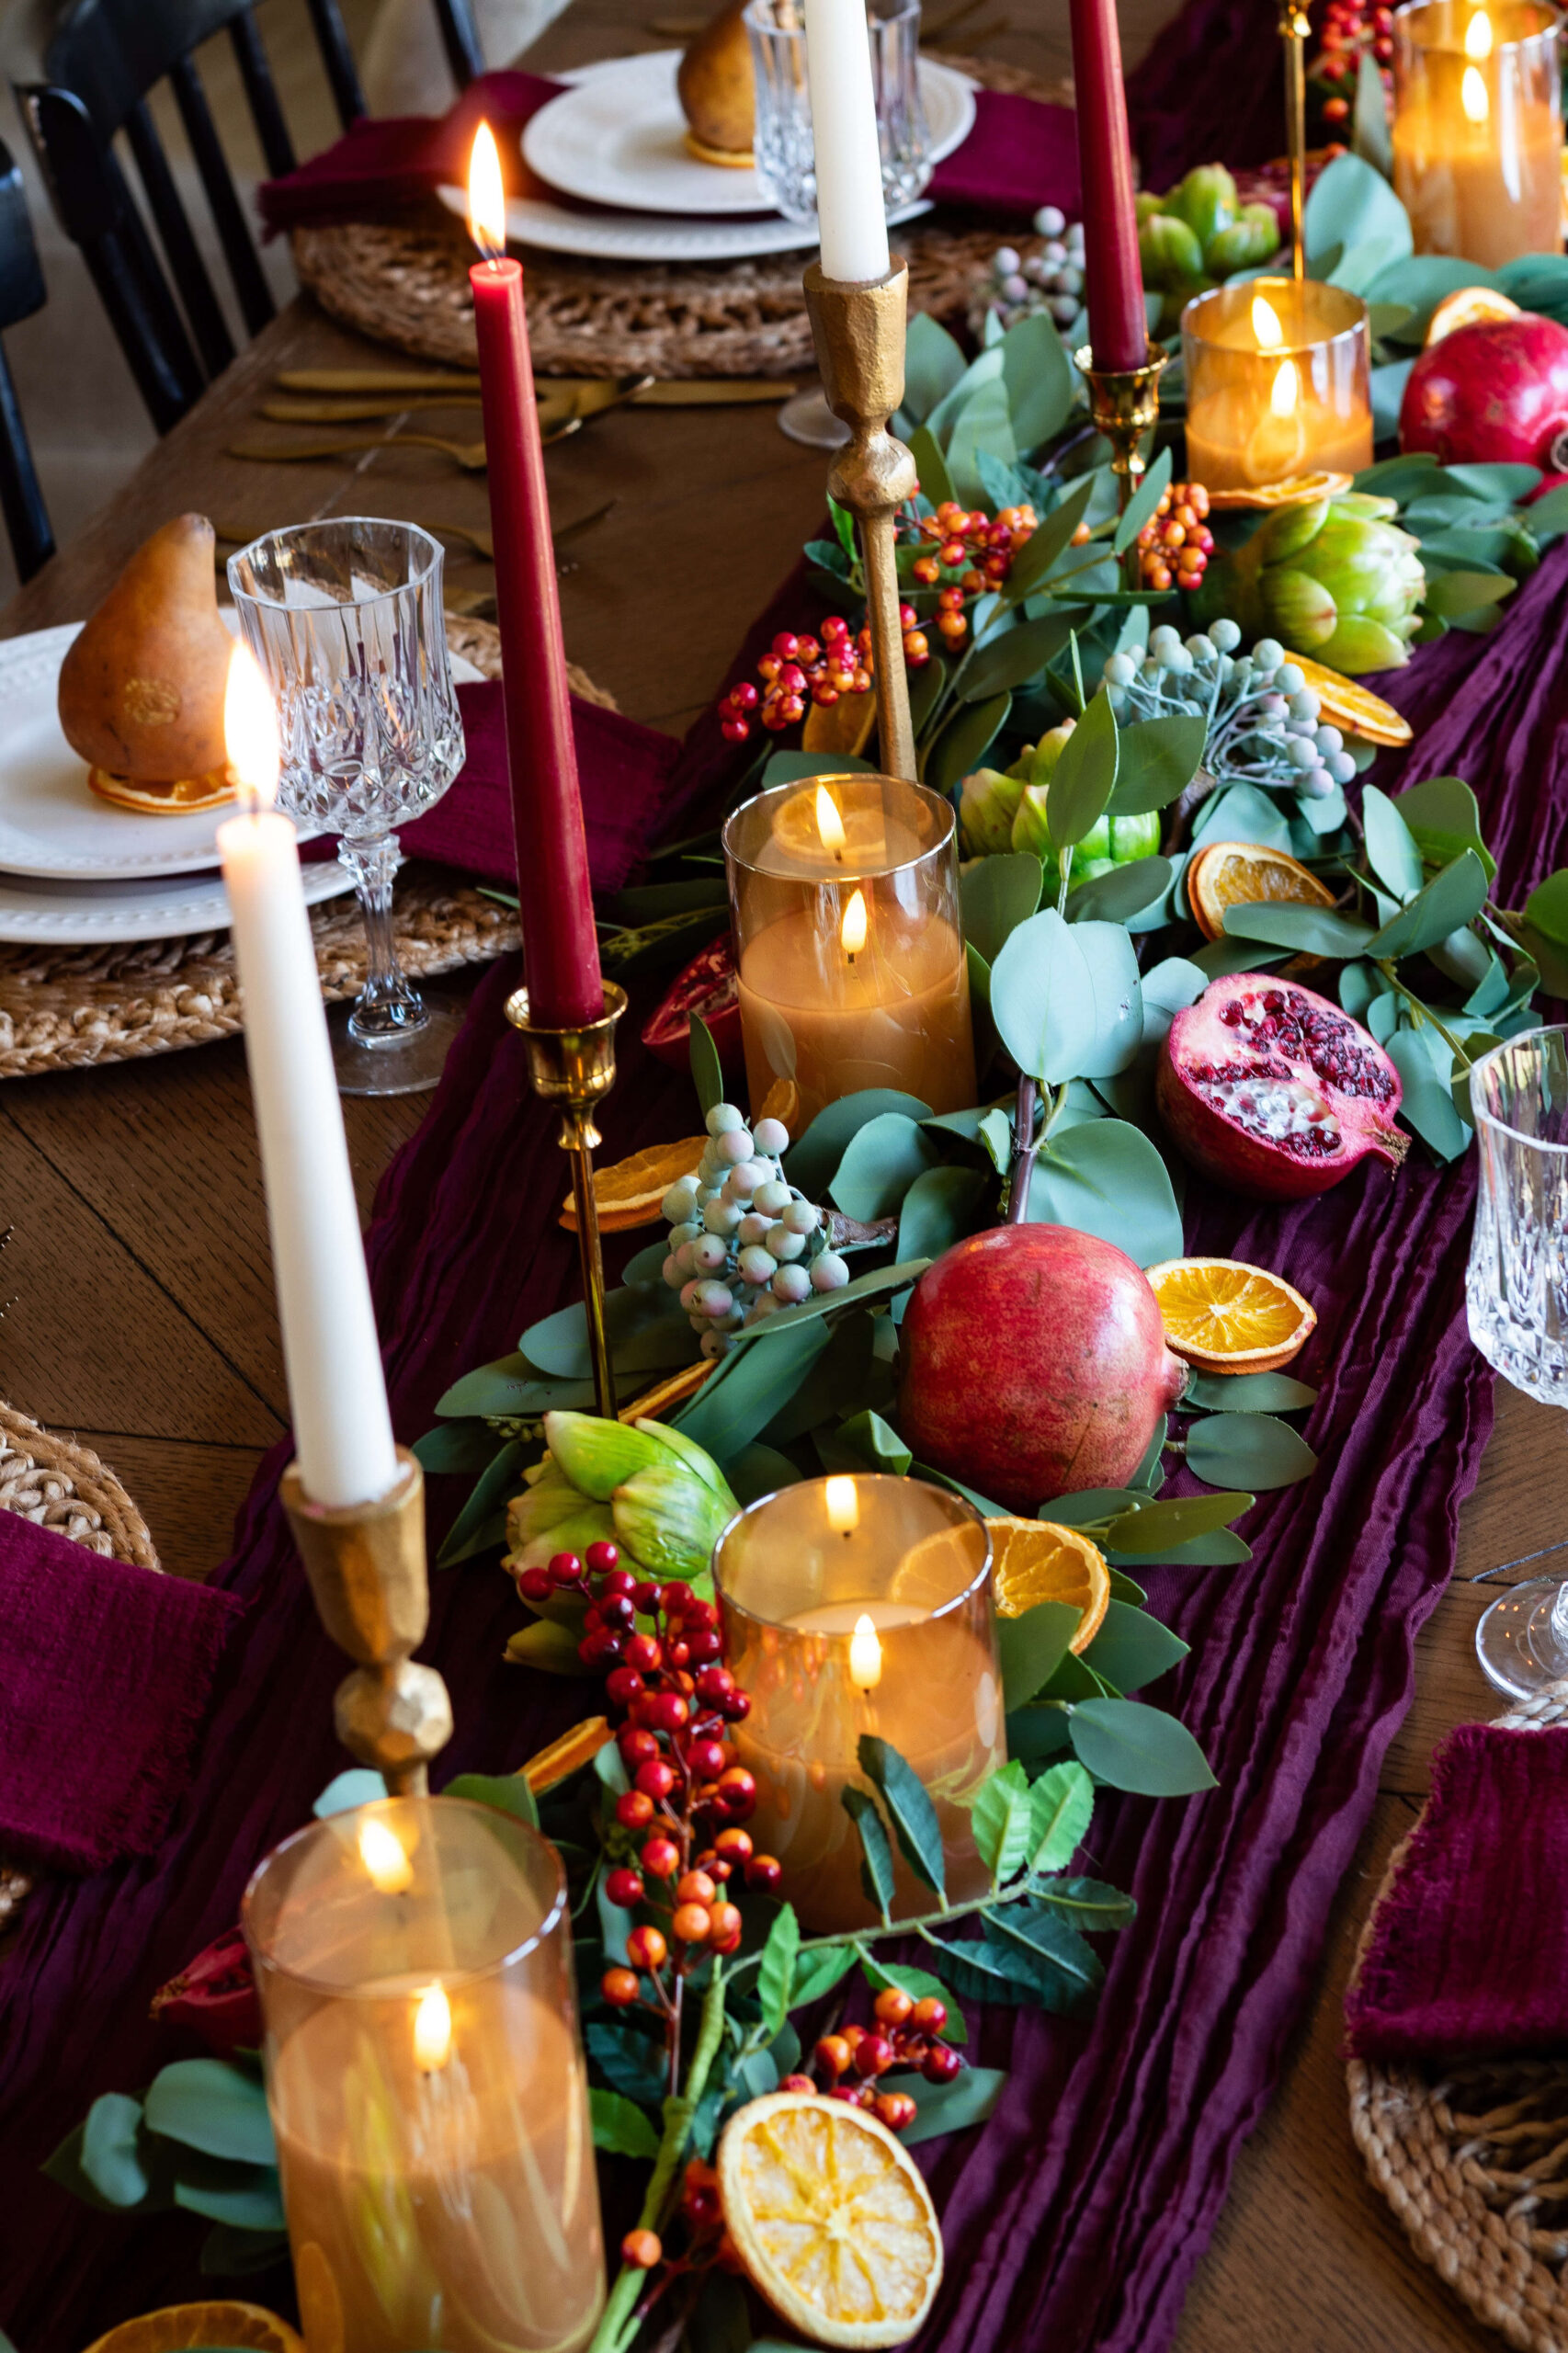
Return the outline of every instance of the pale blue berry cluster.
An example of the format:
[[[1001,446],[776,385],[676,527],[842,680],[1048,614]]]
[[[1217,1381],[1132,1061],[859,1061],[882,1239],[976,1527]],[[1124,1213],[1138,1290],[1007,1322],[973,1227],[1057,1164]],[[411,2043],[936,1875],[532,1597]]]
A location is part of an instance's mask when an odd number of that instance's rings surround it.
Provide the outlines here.
[[[1273,789],[1292,788],[1303,800],[1324,800],[1358,772],[1340,730],[1320,721],[1320,699],[1278,640],[1264,638],[1247,654],[1238,653],[1242,632],[1234,621],[1223,619],[1185,640],[1168,624],[1152,631],[1145,655],[1125,651],[1104,663],[1103,678],[1118,719],[1125,723],[1188,710],[1205,717],[1209,729],[1204,766],[1219,784],[1244,782]]]
[[[830,1245],[824,1214],[784,1177],[780,1163],[790,1140],[783,1122],[766,1117],[750,1128],[739,1108],[722,1102],[707,1114],[708,1141],[699,1169],[669,1188],[661,1206],[671,1230],[663,1279],[678,1293],[706,1357],[722,1356],[739,1330],[812,1296],[842,1289],[851,1279],[847,1263]]]
[[[977,338],[983,335],[987,315],[994,315],[1004,330],[1034,313],[1043,311],[1060,326],[1072,324],[1082,308],[1085,258],[1084,231],[1081,224],[1068,225],[1060,209],[1048,205],[1036,213],[1034,225],[1044,242],[1026,256],[1016,246],[1001,245],[971,284],[968,326]]]

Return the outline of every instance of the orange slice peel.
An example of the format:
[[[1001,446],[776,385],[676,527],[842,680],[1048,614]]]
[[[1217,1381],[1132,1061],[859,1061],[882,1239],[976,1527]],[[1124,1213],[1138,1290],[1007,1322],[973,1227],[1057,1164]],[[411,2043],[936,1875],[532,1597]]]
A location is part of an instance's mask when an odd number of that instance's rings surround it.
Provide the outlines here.
[[[1353,477],[1347,472],[1323,471],[1292,475],[1254,486],[1209,490],[1210,510],[1275,509],[1342,495],[1352,488]]]
[[[601,1232],[629,1231],[659,1222],[663,1199],[673,1186],[696,1171],[708,1141],[704,1135],[666,1144],[647,1147],[621,1161],[595,1170],[593,1189]],[[569,1193],[563,1203],[560,1223],[574,1232],[577,1224],[574,1200]]]
[[[1247,1263],[1222,1258],[1183,1258],[1161,1263],[1146,1271],[1158,1301],[1170,1348],[1199,1370],[1226,1375],[1279,1370],[1294,1359],[1313,1330],[1318,1317],[1309,1302],[1279,1276]]]
[[[536,1796],[549,1792],[587,1764],[614,1737],[607,1719],[599,1715],[582,1722],[527,1760],[520,1772]]]
[[[1410,743],[1413,733],[1410,722],[1391,705],[1351,678],[1293,652],[1288,658],[1302,672],[1305,685],[1320,698],[1320,719],[1378,745],[1397,746]]]
[[[1472,324],[1505,320],[1520,314],[1520,306],[1496,289],[1479,285],[1456,289],[1437,302],[1429,322],[1425,339],[1425,348],[1430,348],[1459,327]]]
[[[1077,1606],[1081,1619],[1068,1648],[1076,1655],[1086,1650],[1104,1622],[1110,1596],[1109,1570],[1100,1549],[1079,1531],[1061,1524],[1001,1515],[985,1520],[993,1549],[994,1606],[999,1615],[1016,1618],[1046,1599]]]
[[[1208,940],[1224,936],[1224,913],[1229,907],[1269,902],[1334,907],[1335,894],[1303,865],[1287,854],[1254,844],[1223,842],[1206,845],[1194,854],[1186,871],[1186,886],[1193,917]]]
[[[305,2353],[304,2340],[285,2320],[267,2308],[243,2302],[218,2300],[160,2308],[127,2320],[94,2342],[87,2353],[186,2353],[186,2348],[203,2347],[254,2348],[254,2353]]]

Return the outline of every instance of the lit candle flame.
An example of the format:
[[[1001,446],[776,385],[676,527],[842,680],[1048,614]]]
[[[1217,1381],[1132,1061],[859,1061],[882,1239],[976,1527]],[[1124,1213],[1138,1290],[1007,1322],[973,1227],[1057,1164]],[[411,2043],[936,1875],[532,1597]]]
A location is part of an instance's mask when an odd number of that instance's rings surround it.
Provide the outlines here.
[[[819,785],[815,796],[816,823],[824,847],[832,852],[835,858],[840,858],[846,843],[846,834],[840,813],[825,786]]]
[[[847,1534],[858,1526],[859,1511],[856,1480],[850,1475],[837,1475],[827,1479],[825,1492],[825,1507],[830,1527],[836,1532]]]
[[[403,1893],[413,1881],[412,1863],[396,1834],[383,1822],[372,1816],[366,1819],[360,1826],[358,1842],[360,1859],[379,1893],[392,1894]]]
[[[1278,349],[1284,342],[1284,331],[1278,314],[1270,302],[1261,295],[1253,299],[1251,314],[1253,332],[1260,348],[1266,350]]]
[[[1300,395],[1300,376],[1294,359],[1287,358],[1281,362],[1274,379],[1270,394],[1270,407],[1275,418],[1289,419],[1296,411]]]
[[[853,892],[846,909],[841,928],[841,944],[850,961],[865,947],[868,936],[869,921],[864,892],[858,888]]]
[[[1484,10],[1478,10],[1471,18],[1466,29],[1464,40],[1464,51],[1467,57],[1477,62],[1486,59],[1492,52],[1494,37],[1491,19]]]
[[[849,1661],[851,1680],[863,1693],[873,1689],[880,1682],[882,1665],[882,1649],[874,1622],[869,1614],[862,1614],[857,1620],[851,1638]]]
[[[486,260],[495,262],[504,256],[506,246],[506,201],[498,153],[489,124],[482,120],[477,131],[472,153],[469,184],[469,226],[472,238]]]
[[[1482,124],[1487,120],[1489,113],[1489,96],[1484,77],[1475,64],[1466,66],[1461,84],[1461,102],[1466,118],[1472,124]]]
[[[224,707],[225,754],[244,801],[252,808],[274,803],[278,796],[280,759],[278,717],[273,699],[254,657],[245,646],[236,643],[229,662]]]
[[[450,2056],[452,2038],[450,2005],[444,1987],[435,1983],[419,1997],[414,2022],[414,2052],[415,2064],[422,2074],[435,2074],[445,2067]]]

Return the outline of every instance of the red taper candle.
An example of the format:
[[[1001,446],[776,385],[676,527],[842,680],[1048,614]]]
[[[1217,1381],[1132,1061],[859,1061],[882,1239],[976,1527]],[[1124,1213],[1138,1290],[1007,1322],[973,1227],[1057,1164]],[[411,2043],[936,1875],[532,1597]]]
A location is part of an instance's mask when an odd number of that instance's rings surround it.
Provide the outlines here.
[[[485,258],[472,268],[494,558],[496,606],[526,974],[531,1019],[542,1027],[566,1029],[601,1017],[603,996],[546,487],[519,263],[505,255],[505,203],[498,156],[487,124],[476,135],[470,182],[470,228]]]
[[[1093,365],[1118,372],[1142,367],[1148,359],[1148,340],[1135,208],[1131,157],[1115,0],[1069,0],[1085,241],[1085,273]]]

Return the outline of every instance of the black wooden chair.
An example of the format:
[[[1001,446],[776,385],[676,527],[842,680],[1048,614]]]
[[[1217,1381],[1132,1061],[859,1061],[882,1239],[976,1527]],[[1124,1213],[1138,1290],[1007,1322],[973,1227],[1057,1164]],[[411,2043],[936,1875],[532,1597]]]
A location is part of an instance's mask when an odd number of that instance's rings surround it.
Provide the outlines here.
[[[54,551],[54,540],[8,365],[0,348],[0,504],[20,578],[28,580]],[[0,328],[8,327],[40,311],[47,294],[37,256],[20,170],[5,144],[0,142]]]
[[[270,176],[290,172],[297,161],[250,0],[14,0],[0,36],[0,52],[62,229],[80,248],[157,430],[166,432],[234,356],[233,341],[181,200],[148,103],[148,93],[165,79],[173,92],[247,333],[257,333],[276,310],[191,51],[224,29],[233,48],[255,130]],[[346,127],[366,110],[337,0],[307,0],[336,110]],[[453,74],[463,87],[483,66],[471,0],[434,0]],[[155,246],[114,145],[123,132],[158,241]]]

